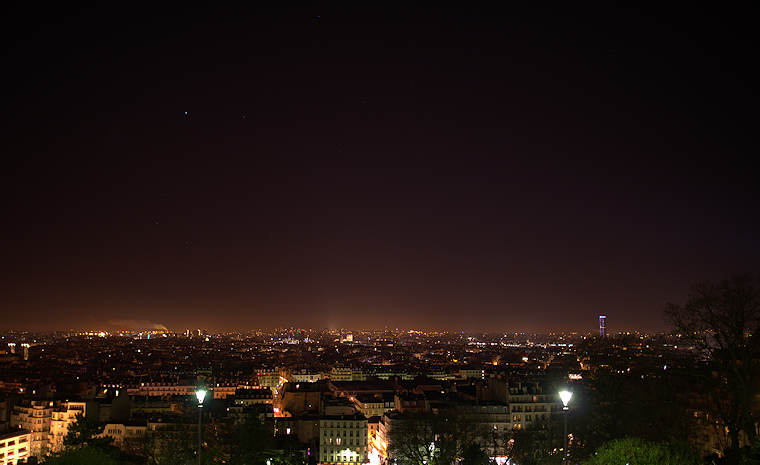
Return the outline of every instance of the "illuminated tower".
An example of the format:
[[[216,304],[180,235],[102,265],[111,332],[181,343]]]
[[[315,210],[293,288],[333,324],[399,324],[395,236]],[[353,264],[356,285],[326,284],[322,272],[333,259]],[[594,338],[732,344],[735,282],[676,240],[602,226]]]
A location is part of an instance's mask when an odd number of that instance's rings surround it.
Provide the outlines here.
[[[606,336],[605,322],[606,316],[600,314],[599,319],[599,333],[601,338],[605,338]]]

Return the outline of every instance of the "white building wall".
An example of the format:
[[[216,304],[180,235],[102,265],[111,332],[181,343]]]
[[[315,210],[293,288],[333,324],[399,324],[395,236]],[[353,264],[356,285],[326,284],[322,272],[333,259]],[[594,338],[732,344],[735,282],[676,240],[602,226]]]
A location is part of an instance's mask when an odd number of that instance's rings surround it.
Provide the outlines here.
[[[19,463],[25,463],[28,458],[32,456],[33,442],[33,436],[31,431],[27,430],[20,430],[0,435],[0,465],[15,465]]]
[[[327,417],[320,419],[320,450],[318,459],[319,463],[330,463],[352,465],[361,465],[366,461],[369,453],[368,442],[368,427],[366,418],[362,415]]]

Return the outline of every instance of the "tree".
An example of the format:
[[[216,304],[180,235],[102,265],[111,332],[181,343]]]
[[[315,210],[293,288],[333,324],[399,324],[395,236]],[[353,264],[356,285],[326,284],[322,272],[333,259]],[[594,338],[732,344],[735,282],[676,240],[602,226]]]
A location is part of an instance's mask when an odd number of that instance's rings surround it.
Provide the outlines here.
[[[652,441],[686,442],[689,438],[687,411],[684,407],[684,392],[686,384],[682,376],[673,370],[673,366],[681,364],[672,350],[662,350],[663,345],[650,341],[644,344],[638,337],[620,335],[606,338],[589,338],[579,346],[579,355],[591,369],[584,373],[583,380],[576,385],[572,406],[569,412],[572,440],[569,453],[573,460],[582,460],[589,457],[606,442],[630,436]]]
[[[273,455],[273,463],[281,465],[306,465],[305,445],[299,441],[294,439],[285,438],[278,446],[278,450]]]
[[[755,426],[760,419],[760,407],[754,396],[760,386],[760,285],[760,276],[745,273],[733,276],[716,284],[705,282],[694,285],[684,305],[668,303],[664,311],[665,319],[680,335],[683,340],[691,344],[706,360],[699,370],[694,370],[694,379],[706,399],[700,407],[702,420],[727,428],[734,456],[740,447],[740,433],[744,432],[751,443],[756,437]]]
[[[215,421],[207,425],[204,436],[208,445],[208,455],[217,456],[226,463],[233,465],[258,465],[265,464],[268,459],[275,457],[273,436],[271,431],[260,419],[257,414],[249,414],[236,421],[229,421],[223,422]]]
[[[662,443],[650,442],[642,439],[628,437],[611,441],[600,447],[594,455],[582,464],[587,465],[699,465],[703,462],[700,457],[691,452],[686,444],[669,442]]]
[[[106,426],[100,426],[93,416],[85,415],[78,413],[75,418],[77,420],[69,425],[67,434],[64,438],[63,442],[65,446],[81,447],[85,446],[102,447],[110,445],[115,439],[110,436],[101,436]]]
[[[461,462],[461,465],[490,465],[490,458],[488,455],[478,443],[472,443],[464,450]]]
[[[45,458],[42,463],[45,465],[117,465],[117,460],[113,458],[113,454],[96,447],[84,446],[78,448],[72,449],[57,453]]]
[[[184,465],[197,460],[197,424],[190,422],[191,417],[184,418],[185,422],[180,421],[175,423],[164,423],[146,433],[144,453],[150,465]]]
[[[435,465],[449,465],[456,460],[465,456],[465,452],[474,444],[483,444],[487,439],[487,435],[483,424],[478,422],[471,417],[460,413],[452,409],[435,412],[400,414],[391,420],[389,432],[389,443],[388,448],[390,457],[396,459],[400,462],[416,465],[430,464]],[[472,449],[467,457],[472,457]]]
[[[562,415],[553,414],[546,420],[533,422],[529,427],[509,432],[510,439],[509,444],[508,457],[521,465],[541,465],[560,464],[565,456],[561,451],[564,446],[564,427]]]
[[[749,451],[745,457],[747,465],[760,465],[760,436],[757,436],[751,446]]]

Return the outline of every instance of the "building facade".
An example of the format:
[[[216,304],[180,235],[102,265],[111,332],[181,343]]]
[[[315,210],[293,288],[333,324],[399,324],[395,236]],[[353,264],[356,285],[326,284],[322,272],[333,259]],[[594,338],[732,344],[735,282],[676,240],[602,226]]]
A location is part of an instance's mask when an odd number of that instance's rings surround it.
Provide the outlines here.
[[[51,451],[56,452],[63,450],[64,445],[63,442],[65,437],[68,433],[70,425],[77,421],[76,417],[78,414],[85,415],[87,410],[87,402],[63,402],[51,414],[48,443]]]
[[[25,400],[19,405],[13,407],[10,420],[10,426],[27,430],[31,432],[31,439],[29,442],[30,453],[34,456],[46,454],[50,450],[49,435],[50,431],[52,414],[54,410],[53,402],[46,400]]]
[[[319,462],[350,465],[361,465],[368,459],[368,431],[367,418],[360,413],[350,415],[326,415],[320,418],[320,433],[321,439],[320,443]]]
[[[8,433],[0,434],[0,465],[16,465],[19,463],[26,463],[27,459],[32,456],[33,432],[27,429],[21,429]]]

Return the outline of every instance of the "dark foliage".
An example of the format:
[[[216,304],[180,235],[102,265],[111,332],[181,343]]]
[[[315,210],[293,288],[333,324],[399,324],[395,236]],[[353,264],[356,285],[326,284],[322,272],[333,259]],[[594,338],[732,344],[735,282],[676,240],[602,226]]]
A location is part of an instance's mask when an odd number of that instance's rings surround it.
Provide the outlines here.
[[[667,305],[664,314],[667,321],[675,330],[684,342],[690,344],[704,361],[687,373],[700,396],[696,396],[692,409],[704,423],[727,429],[734,456],[741,446],[740,437],[743,432],[752,443],[756,436],[756,425],[760,419],[760,406],[756,394],[760,388],[760,339],[757,334],[760,327],[760,275],[739,274],[717,283],[698,283],[693,287],[685,304],[681,305],[671,303]]]
[[[477,446],[486,442],[488,437],[484,425],[465,415],[453,410],[443,410],[438,412],[416,413],[411,413],[400,415],[393,419],[390,430],[389,455],[400,463],[419,465],[427,464],[440,465],[448,465],[465,456],[465,452],[469,451],[470,460],[477,460],[473,444]]]

